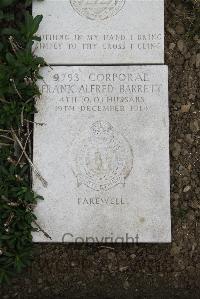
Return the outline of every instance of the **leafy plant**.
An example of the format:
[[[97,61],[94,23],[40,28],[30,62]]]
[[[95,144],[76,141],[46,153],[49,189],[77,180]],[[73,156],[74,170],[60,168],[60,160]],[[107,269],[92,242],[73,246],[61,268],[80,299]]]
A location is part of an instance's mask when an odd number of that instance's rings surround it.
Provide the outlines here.
[[[34,55],[32,48],[34,41],[40,39],[35,35],[43,16],[36,16],[34,19],[26,9],[31,1],[1,0],[0,3],[0,282],[7,281],[15,273],[20,271],[29,264],[32,258],[32,238],[33,224],[36,220],[33,209],[38,200],[42,198],[33,192],[31,186],[31,168],[33,165],[31,161],[32,151],[32,128],[36,97],[40,95],[37,85],[37,81],[40,77],[39,73],[40,67],[45,65],[44,59]],[[24,10],[21,21],[18,19],[17,12],[18,5],[22,5]]]

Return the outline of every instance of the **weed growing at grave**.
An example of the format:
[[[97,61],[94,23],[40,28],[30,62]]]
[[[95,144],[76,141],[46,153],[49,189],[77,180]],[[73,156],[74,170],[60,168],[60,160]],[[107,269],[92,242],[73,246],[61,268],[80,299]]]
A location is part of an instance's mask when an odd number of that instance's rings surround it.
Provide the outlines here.
[[[199,36],[200,30],[200,0],[182,0],[183,4],[185,5],[186,9],[183,13],[184,15],[184,19],[187,30],[187,36],[190,38],[192,38],[196,36]]]
[[[31,142],[33,126],[33,116],[35,112],[35,101],[39,93],[36,81],[40,78],[39,69],[45,64],[43,59],[35,56],[32,52],[33,41],[39,38],[35,35],[43,16],[32,17],[27,8],[31,1],[7,0],[1,0],[0,3],[0,282],[8,281],[9,277],[18,272],[31,262],[32,254],[32,238],[31,233],[33,229],[32,223],[35,222],[36,218],[33,212],[33,208],[37,201],[42,198],[34,193],[31,188],[31,169],[35,170],[31,161],[32,153],[32,146]],[[21,20],[19,17],[19,10],[21,15]]]

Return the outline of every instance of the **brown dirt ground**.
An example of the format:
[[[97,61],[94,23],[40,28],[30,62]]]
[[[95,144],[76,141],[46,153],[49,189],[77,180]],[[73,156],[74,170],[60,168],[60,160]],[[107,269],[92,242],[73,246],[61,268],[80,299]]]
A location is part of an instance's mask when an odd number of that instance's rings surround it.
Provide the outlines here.
[[[199,160],[200,104],[199,98],[200,66],[200,40],[192,35],[188,38],[186,33],[188,24],[185,19],[183,5],[178,1],[168,1],[166,3],[166,36],[165,61],[169,66],[170,143],[171,167],[171,197],[173,242],[169,245],[142,245],[112,245],[110,249],[99,245],[68,245],[58,244],[34,245],[36,251],[33,264],[25,271],[11,281],[11,285],[3,287],[0,291],[0,297],[5,299],[12,298],[26,299],[31,298],[55,298],[170,298],[200,298],[200,189],[199,178],[200,164]]]

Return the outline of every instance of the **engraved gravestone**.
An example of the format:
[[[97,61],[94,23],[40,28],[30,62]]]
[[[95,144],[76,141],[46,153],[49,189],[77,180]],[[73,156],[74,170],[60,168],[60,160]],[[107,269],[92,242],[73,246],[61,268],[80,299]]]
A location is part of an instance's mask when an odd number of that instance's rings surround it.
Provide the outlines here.
[[[56,66],[52,69],[47,67],[42,70],[43,80],[39,81],[39,86],[42,94],[37,103],[38,112],[35,116],[35,123],[44,123],[43,127],[35,124],[34,137],[34,164],[40,171],[43,178],[49,183],[44,187],[38,176],[34,176],[34,190],[44,196],[45,201],[40,201],[36,209],[37,221],[44,231],[49,234],[51,240],[47,239],[42,232],[34,233],[34,241],[47,242],[84,242],[170,242],[171,238],[170,217],[169,179],[168,116],[168,74],[166,66]],[[122,1],[118,1],[119,5],[118,9],[122,7]],[[110,16],[111,11],[107,11],[105,15]]]
[[[36,50],[36,54],[43,56],[49,64],[67,64],[72,65],[76,64],[80,65],[89,64],[143,64],[164,63],[164,0],[54,0],[36,1],[33,2],[33,15],[42,14],[44,18],[40,26],[38,34],[41,38],[41,42],[35,44]]]

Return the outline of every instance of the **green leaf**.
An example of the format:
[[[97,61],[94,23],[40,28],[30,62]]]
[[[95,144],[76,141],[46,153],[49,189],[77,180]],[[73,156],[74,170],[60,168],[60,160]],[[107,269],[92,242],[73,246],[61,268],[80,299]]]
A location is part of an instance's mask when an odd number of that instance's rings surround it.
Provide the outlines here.
[[[15,64],[15,60],[16,61],[14,57],[11,53],[7,53],[6,55],[6,59],[8,63],[8,64],[12,65]]]
[[[1,0],[0,4],[0,8],[4,8],[14,3],[16,1],[14,0]]]
[[[41,15],[36,16],[35,18],[28,12],[26,12],[25,17],[25,23],[23,27],[22,25],[22,31],[25,36],[28,40],[33,38],[34,35],[37,31],[42,20],[43,16]]]

